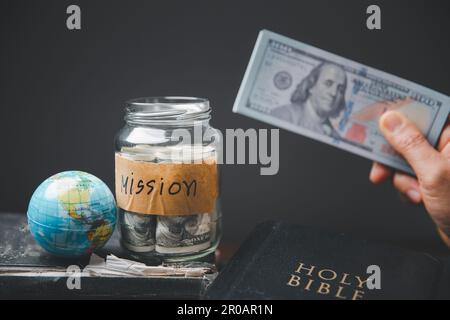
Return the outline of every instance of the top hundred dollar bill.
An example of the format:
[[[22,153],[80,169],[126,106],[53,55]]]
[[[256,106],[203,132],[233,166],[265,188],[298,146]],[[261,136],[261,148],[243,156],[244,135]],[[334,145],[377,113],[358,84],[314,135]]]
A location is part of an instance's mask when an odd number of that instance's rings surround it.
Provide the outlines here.
[[[387,110],[397,110],[414,122],[431,144],[435,145],[447,120],[450,108],[450,97],[406,80],[269,31],[263,30],[259,35],[235,102],[233,111],[293,132],[312,138],[409,173],[414,172],[400,155],[395,152],[384,138],[378,128],[378,119]]]

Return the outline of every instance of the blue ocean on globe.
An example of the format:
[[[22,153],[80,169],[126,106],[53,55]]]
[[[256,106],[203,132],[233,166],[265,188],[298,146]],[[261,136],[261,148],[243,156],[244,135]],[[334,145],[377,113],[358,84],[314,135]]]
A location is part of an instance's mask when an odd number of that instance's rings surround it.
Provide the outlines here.
[[[31,198],[27,212],[29,228],[34,238],[46,251],[59,256],[72,257],[86,255],[103,246],[113,233],[116,222],[117,209],[114,197],[109,188],[98,178],[88,173],[80,171],[66,171],[55,175],[47,179],[36,189]]]

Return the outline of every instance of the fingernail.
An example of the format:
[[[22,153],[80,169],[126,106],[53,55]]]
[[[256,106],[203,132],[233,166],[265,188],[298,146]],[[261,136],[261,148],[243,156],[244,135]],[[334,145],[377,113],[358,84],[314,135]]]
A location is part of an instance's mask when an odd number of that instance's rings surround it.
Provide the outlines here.
[[[396,112],[390,111],[392,112],[388,112],[382,117],[382,121],[381,125],[386,129],[391,132],[393,132],[399,128],[402,124],[402,119],[400,115]]]
[[[411,201],[415,203],[419,203],[421,200],[421,196],[419,192],[413,189],[409,190],[408,190],[406,194]]]

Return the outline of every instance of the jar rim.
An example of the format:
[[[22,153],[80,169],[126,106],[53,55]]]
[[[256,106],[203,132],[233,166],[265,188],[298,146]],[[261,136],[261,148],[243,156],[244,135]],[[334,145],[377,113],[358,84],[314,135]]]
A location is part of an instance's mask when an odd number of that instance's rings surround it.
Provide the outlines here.
[[[125,114],[125,119],[127,123],[136,124],[181,124],[186,122],[210,120],[210,110],[209,100],[205,98],[178,96],[158,96],[156,97],[143,97],[132,99],[126,101]]]

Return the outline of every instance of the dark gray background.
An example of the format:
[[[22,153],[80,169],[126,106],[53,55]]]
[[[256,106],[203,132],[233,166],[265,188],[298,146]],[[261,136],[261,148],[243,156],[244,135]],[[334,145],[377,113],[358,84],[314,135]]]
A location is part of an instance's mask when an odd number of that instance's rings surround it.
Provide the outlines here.
[[[93,173],[113,187],[114,177],[113,138],[123,124],[123,102],[132,97],[159,95],[181,95],[209,97],[213,108],[212,124],[218,128],[271,128],[265,124],[232,113],[231,109],[259,30],[265,28],[424,85],[446,94],[450,92],[449,69],[450,46],[449,41],[450,12],[448,4],[443,1],[245,1],[43,1],[1,1],[1,70],[0,108],[1,168],[0,211],[25,212],[32,192],[42,180],[59,171],[77,169]],[[415,249],[443,250],[433,225],[423,208],[403,203],[390,185],[374,186],[368,182],[369,161],[289,132],[280,130],[280,170],[277,176],[260,176],[258,166],[224,166],[222,186],[224,234],[223,244],[239,244],[257,222],[269,219],[278,219],[361,235],[378,240]],[[368,31],[365,26],[367,5],[375,3],[381,6],[382,13],[382,31]],[[82,12],[82,31],[68,31],[65,27],[67,6],[72,3],[80,5]]]

